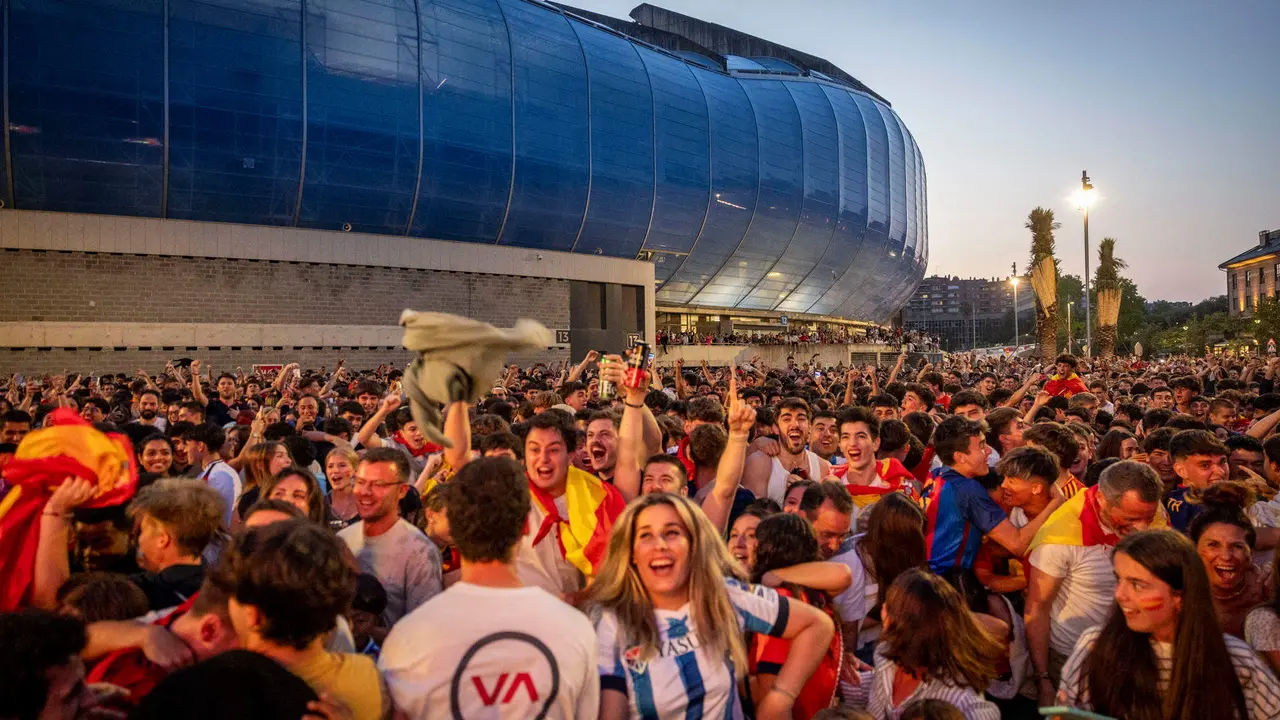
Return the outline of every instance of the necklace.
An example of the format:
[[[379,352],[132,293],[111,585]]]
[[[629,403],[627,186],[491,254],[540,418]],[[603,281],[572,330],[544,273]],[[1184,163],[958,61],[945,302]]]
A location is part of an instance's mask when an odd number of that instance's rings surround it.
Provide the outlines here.
[[[1245,576],[1242,580],[1239,588],[1233,591],[1225,592],[1221,592],[1216,589],[1212,589],[1212,597],[1216,600],[1222,601],[1235,599],[1240,596],[1249,589],[1249,577]]]

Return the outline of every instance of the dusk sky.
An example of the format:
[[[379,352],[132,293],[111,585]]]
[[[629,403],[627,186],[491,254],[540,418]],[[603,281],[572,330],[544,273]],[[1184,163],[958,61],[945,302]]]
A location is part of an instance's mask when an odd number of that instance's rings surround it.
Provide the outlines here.
[[[973,2],[883,0],[876,2],[829,0],[660,0],[657,5],[756,35],[827,59],[889,99],[923,150],[929,185],[930,274],[995,277],[1007,275],[1014,260],[1023,271],[1029,253],[1029,233],[1023,226],[1028,212],[1037,204],[1054,209],[1063,225],[1056,238],[1063,272],[1083,272],[1082,216],[1068,200],[1086,168],[1101,196],[1090,217],[1091,253],[1104,236],[1117,238],[1117,254],[1131,264],[1128,273],[1147,299],[1198,300],[1225,292],[1225,277],[1217,264],[1257,242],[1257,231],[1280,228],[1280,57],[1274,39],[1280,24],[1280,2],[1273,0],[1110,2],[1090,0],[1062,3],[980,0]],[[570,0],[570,4],[625,18],[636,1]]]

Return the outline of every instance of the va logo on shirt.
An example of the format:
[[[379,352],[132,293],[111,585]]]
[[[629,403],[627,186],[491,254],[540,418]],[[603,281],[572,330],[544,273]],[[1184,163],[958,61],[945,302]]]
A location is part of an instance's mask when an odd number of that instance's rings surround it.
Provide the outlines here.
[[[558,664],[550,650],[541,640],[525,633],[507,631],[490,634],[476,641],[463,656],[451,682],[450,699],[452,716],[458,720],[475,715],[480,708],[497,708],[500,716],[505,714],[502,708],[511,708],[514,716],[544,718],[558,695],[560,679]],[[518,646],[532,647],[536,652],[532,663],[527,659],[528,653]],[[511,657],[520,658],[518,663],[511,661]],[[528,708],[528,712],[521,712],[519,708]]]

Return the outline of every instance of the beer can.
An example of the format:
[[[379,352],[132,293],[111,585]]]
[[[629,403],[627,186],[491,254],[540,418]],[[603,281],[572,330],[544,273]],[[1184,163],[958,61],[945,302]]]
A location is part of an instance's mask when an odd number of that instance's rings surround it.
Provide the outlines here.
[[[631,348],[626,360],[626,384],[631,387],[646,387],[648,379],[645,367],[649,352],[649,347],[647,343],[637,341]]]
[[[611,363],[607,358],[602,356],[598,363],[600,371],[598,390],[598,395],[600,399],[613,399],[617,394],[617,390],[615,384],[611,381],[606,379],[604,371],[605,367]]]

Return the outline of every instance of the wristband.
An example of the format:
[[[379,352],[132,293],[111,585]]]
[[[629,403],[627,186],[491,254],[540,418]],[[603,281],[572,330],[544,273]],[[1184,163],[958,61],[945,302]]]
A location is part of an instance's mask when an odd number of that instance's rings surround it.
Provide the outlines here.
[[[776,685],[771,690],[771,692],[776,692],[785,696],[794,702],[798,699],[798,693],[783,688]]]
[[[67,513],[61,513],[54,511],[49,511],[47,510],[42,512],[42,515],[52,517],[67,519],[73,518],[73,514],[69,512]]]
[[[623,404],[627,407],[638,409],[644,409],[645,407],[644,403],[638,404],[633,404],[629,403],[624,400]]]
[[[1049,672],[1042,672],[1038,673],[1034,676],[1036,680],[1040,682],[1047,681],[1052,681],[1052,678]]]

